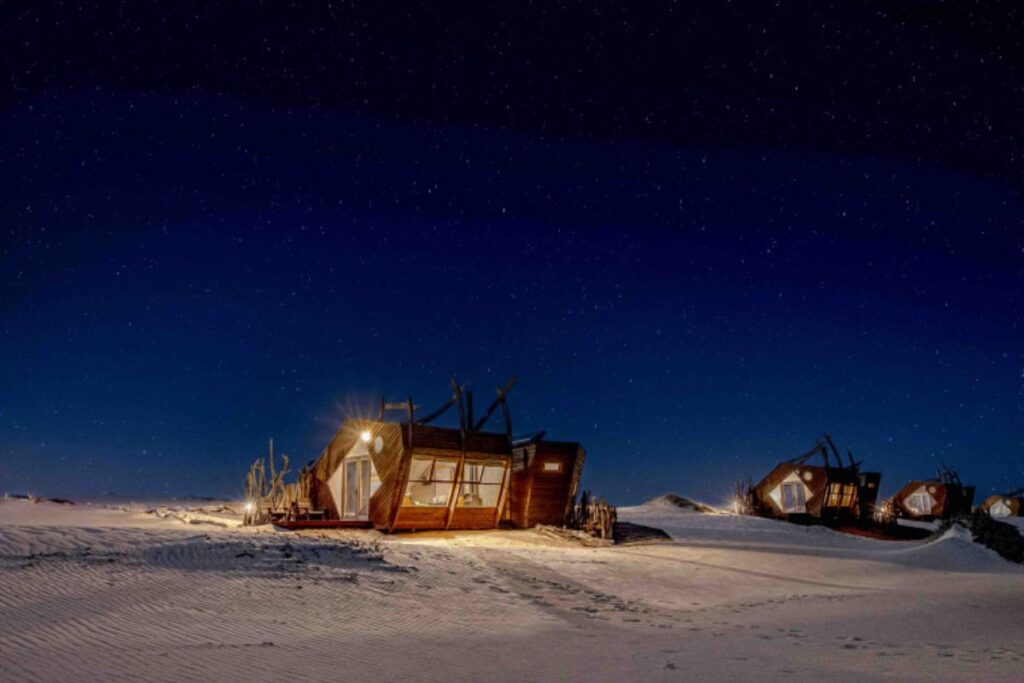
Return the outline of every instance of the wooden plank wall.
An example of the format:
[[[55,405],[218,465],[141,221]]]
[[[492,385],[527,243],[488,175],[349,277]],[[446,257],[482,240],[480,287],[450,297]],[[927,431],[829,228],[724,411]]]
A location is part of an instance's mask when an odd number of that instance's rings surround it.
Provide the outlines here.
[[[374,527],[378,529],[392,529],[394,512],[401,499],[408,468],[408,460],[402,433],[406,426],[396,423],[373,422],[367,424],[366,429],[370,431],[374,441],[378,435],[383,439],[383,447],[380,452],[371,452],[371,458],[382,484],[370,499],[369,516]]]
[[[409,530],[416,529],[420,530],[443,529],[447,515],[447,506],[424,506],[410,507],[399,507],[398,515],[392,528]]]
[[[513,455],[513,468],[510,489],[509,515],[513,525],[522,528],[528,528],[538,524],[563,525],[576,495],[585,459],[585,451],[576,443],[542,441],[516,449]],[[557,462],[561,464],[561,470],[557,472],[544,471],[545,462]]]
[[[495,508],[491,507],[464,507],[456,506],[453,515],[450,528],[455,529],[489,529],[495,527]]]
[[[525,521],[530,526],[540,524],[561,525],[565,523],[566,504],[574,476],[577,455],[546,449],[542,441],[537,447],[537,451],[530,466],[531,474]],[[557,462],[562,466],[559,472],[544,471],[544,463]]]
[[[513,461],[509,491],[509,508],[510,518],[513,525],[520,528],[525,528],[529,527],[527,512],[532,474],[530,467],[536,450],[535,443],[527,446],[518,448],[513,451]]]
[[[578,491],[586,456],[585,450],[581,446],[577,446],[569,490],[567,494],[563,518],[567,519],[572,511]]]

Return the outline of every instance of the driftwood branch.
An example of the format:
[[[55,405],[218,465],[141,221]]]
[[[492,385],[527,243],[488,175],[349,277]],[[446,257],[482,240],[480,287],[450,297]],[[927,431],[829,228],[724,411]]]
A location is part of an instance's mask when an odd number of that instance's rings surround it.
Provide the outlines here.
[[[517,376],[512,376],[502,388],[496,388],[497,396],[482,416],[472,428],[472,431],[477,432],[483,427],[493,414],[498,407],[506,398],[508,394],[514,386],[517,380]]]

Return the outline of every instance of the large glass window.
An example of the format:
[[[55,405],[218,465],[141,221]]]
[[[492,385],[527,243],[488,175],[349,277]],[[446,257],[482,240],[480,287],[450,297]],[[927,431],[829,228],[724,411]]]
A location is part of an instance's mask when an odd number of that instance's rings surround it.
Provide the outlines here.
[[[930,514],[932,509],[932,501],[931,496],[926,493],[915,493],[910,497],[909,504],[910,508],[919,514]]]
[[[853,507],[856,497],[857,486],[853,484],[830,483],[826,503],[826,507]]]
[[[403,502],[407,506],[422,506],[443,507],[448,505],[450,495],[453,487],[458,461],[419,456],[414,456],[411,463],[409,479]]]
[[[498,461],[466,461],[458,502],[458,505],[465,507],[497,507],[505,474],[505,463]]]
[[[782,484],[782,494],[783,510],[787,512],[805,512],[805,492],[803,484],[799,482],[787,482]]]

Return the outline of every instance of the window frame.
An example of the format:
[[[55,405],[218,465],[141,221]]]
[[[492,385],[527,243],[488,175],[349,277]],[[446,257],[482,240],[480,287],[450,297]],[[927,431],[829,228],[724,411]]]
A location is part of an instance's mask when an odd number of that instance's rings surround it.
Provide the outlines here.
[[[826,490],[826,500],[825,507],[844,508],[850,508],[854,507],[856,501],[857,487],[855,484],[839,482],[830,482]]]
[[[508,479],[510,464],[504,460],[467,458],[464,464],[461,479],[457,483],[456,504],[458,508],[493,510],[500,506],[502,494]],[[482,487],[486,487],[492,491],[497,488],[493,505],[467,505],[464,498],[468,495],[475,495],[482,499],[480,492]],[[487,482],[483,481],[487,468],[503,470],[500,482]],[[470,467],[479,467],[479,475],[475,481],[469,481],[466,477]]]
[[[450,505],[458,481],[458,458],[441,456],[414,454],[410,462],[410,468],[403,493],[401,507],[414,509],[431,508],[437,509],[446,508]],[[431,485],[436,488],[440,484],[448,484],[448,490],[444,503],[407,503],[406,499],[414,500],[409,490],[414,484],[423,485]],[[413,463],[417,460],[423,461],[428,459],[431,463],[425,479],[412,479]],[[437,465],[439,461],[453,466],[451,479],[437,477]]]
[[[784,512],[791,513],[795,513],[806,512],[806,494],[803,483],[800,481],[781,482],[780,494],[781,506]],[[794,504],[787,506],[786,497],[787,488],[793,492],[792,499]]]
[[[931,514],[934,503],[930,494],[919,492],[915,492],[910,497],[910,505],[911,509],[918,514]],[[922,506],[920,503],[925,503],[928,505]]]

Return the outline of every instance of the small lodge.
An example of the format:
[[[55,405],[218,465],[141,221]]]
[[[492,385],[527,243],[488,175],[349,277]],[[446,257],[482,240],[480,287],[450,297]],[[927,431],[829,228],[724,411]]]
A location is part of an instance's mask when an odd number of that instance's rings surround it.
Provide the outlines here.
[[[1003,494],[989,496],[979,505],[979,509],[996,518],[1015,516],[1024,516],[1024,488]]]
[[[847,464],[843,464],[842,459],[830,436],[826,434],[806,453],[781,463],[752,488],[751,495],[754,512],[759,515],[793,520],[808,519],[820,519],[826,521],[848,521],[867,520],[872,516],[877,498],[881,474],[876,472],[860,472],[860,462],[855,462],[851,452],[847,451]],[[820,456],[823,464],[808,464],[816,456]]]
[[[910,481],[893,496],[892,501],[894,512],[899,517],[923,521],[931,521],[937,519],[946,519],[971,512],[974,495],[974,486],[964,486],[956,472],[943,467],[935,478],[927,480],[918,480]]]
[[[513,439],[507,397],[515,378],[497,391],[497,397],[478,420],[474,421],[471,393],[453,380],[453,396],[436,410],[420,418],[411,399],[399,404],[382,402],[377,419],[346,419],[317,458],[300,472],[297,482],[283,485],[280,496],[256,496],[259,508],[252,521],[270,521],[286,527],[370,527],[386,532],[405,530],[524,528],[539,524],[564,525],[572,511],[586,454],[578,443],[544,440],[544,432],[522,439]],[[458,413],[459,427],[442,427],[428,424],[454,407]],[[482,429],[500,407],[506,425],[504,432],[489,432]],[[386,413],[397,409],[405,413],[404,421],[386,421]]]

